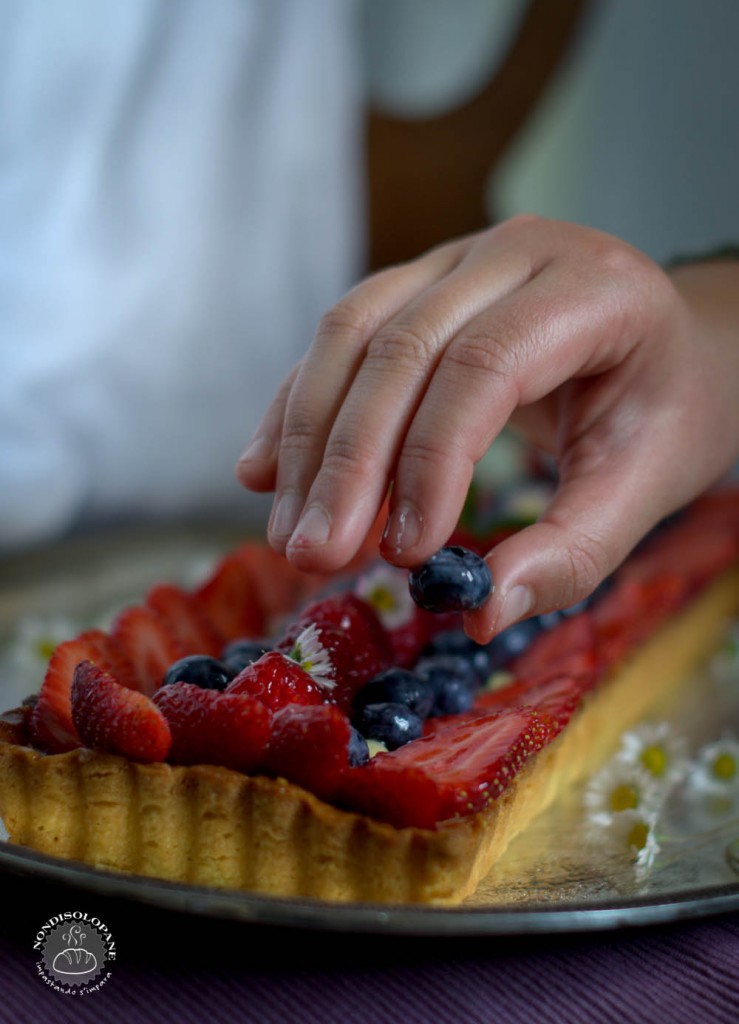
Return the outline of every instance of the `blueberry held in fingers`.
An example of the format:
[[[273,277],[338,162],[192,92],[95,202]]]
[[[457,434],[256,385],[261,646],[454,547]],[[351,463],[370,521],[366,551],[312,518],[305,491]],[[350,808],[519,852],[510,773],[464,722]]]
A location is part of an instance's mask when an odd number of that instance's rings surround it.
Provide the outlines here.
[[[482,558],[473,552],[459,546],[450,546],[441,549],[425,563],[413,571],[409,577],[409,586],[411,595],[416,604],[427,611],[439,613],[444,612],[473,610],[482,606],[492,593],[493,585],[489,568]]]

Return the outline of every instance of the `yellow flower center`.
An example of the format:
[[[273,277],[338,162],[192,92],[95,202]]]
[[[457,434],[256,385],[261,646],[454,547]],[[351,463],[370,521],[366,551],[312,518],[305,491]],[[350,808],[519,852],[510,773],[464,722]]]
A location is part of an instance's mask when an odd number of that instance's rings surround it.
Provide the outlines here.
[[[667,768],[668,760],[666,751],[661,746],[651,746],[645,748],[641,755],[641,762],[645,769],[653,775],[657,777],[664,775]]]
[[[395,610],[397,606],[396,598],[389,587],[379,585],[374,587],[368,596],[369,602],[378,612],[391,612]]]
[[[49,660],[56,649],[57,643],[49,638],[42,638],[37,641],[36,648],[38,655],[45,660]]]
[[[715,758],[711,766],[712,773],[718,779],[725,781],[733,779],[737,773],[737,767],[736,760],[730,753],[722,753]]]
[[[639,804],[639,794],[636,788],[632,784],[624,783],[615,787],[610,794],[610,804],[612,812],[617,812],[629,809],[635,809]]]
[[[632,826],[626,838],[627,838],[627,844],[629,848],[633,848],[640,850],[644,848],[647,842],[649,831],[648,825],[643,822],[638,822]]]

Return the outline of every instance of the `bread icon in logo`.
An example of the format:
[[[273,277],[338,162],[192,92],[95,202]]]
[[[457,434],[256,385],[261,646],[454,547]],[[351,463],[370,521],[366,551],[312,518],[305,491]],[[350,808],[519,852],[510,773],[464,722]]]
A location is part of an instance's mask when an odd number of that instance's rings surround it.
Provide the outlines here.
[[[83,948],[79,943],[86,937],[79,925],[73,925],[68,932],[63,936],[64,940],[70,943],[69,947],[61,951],[55,956],[52,967],[53,971],[59,974],[73,975],[77,976],[92,973],[97,969],[97,960],[94,954]]]

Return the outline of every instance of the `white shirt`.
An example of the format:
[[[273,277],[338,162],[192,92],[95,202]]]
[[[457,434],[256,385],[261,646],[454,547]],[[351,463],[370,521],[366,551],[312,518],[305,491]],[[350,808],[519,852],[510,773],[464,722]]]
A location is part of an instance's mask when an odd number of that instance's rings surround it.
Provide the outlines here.
[[[44,0],[0,0],[0,548],[52,537],[78,522],[150,514],[232,512],[248,518],[249,498],[234,480],[233,465],[283,376],[307,346],[320,315],[357,278],[361,255],[361,104],[355,4],[346,0],[131,0],[116,5],[87,0],[52,5]]]

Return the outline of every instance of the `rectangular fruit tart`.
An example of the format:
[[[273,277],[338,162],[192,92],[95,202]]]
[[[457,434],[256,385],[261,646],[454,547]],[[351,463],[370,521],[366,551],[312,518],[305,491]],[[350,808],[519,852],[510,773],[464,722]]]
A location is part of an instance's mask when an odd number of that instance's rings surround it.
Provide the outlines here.
[[[338,585],[301,576],[263,545],[246,544],[225,555],[202,585],[189,591],[166,583],[154,587],[141,604],[122,610],[108,632],[91,629],[55,648],[39,693],[0,718],[0,811],[12,842],[93,866],[187,883],[330,900],[454,904],[471,894],[514,837],[569,784],[593,771],[615,750],[622,732],[668,698],[717,645],[728,620],[739,609],[739,490],[723,490],[707,495],[652,533],[597,592],[580,606],[515,624],[483,647],[465,638],[458,612],[431,613],[410,600],[407,573],[366,558],[358,574]],[[469,557],[462,548],[443,549],[452,561]]]

